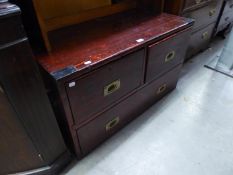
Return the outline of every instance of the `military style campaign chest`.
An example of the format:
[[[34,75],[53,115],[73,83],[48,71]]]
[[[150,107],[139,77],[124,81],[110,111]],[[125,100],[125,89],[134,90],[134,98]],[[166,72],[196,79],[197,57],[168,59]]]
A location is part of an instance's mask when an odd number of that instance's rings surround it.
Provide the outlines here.
[[[64,130],[71,138],[73,147],[78,157],[81,158],[92,150],[106,139],[115,133],[121,128],[169,92],[175,88],[184,59],[186,48],[183,43],[187,43],[191,32],[191,28],[194,21],[190,19],[162,13],[161,9],[163,5],[162,1],[156,1],[149,5],[157,7],[151,11],[140,8],[135,8],[119,13],[95,19],[89,20],[83,23],[53,31],[49,35],[50,53],[37,55],[37,59],[41,67],[48,88],[50,92],[50,97],[57,115]],[[69,127],[65,130],[65,125]]]

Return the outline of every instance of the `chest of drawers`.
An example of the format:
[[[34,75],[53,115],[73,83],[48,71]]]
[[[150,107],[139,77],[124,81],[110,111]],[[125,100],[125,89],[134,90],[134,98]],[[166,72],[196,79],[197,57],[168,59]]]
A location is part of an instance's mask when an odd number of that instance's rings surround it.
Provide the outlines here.
[[[189,40],[193,20],[168,14],[153,15],[136,11],[131,11],[90,21],[85,23],[56,31],[51,34],[50,40],[54,50],[49,54],[44,54],[36,56],[42,69],[47,86],[51,91],[50,97],[57,115],[61,123],[68,126],[67,130],[72,139],[72,145],[78,157],[80,158],[88,153],[98,145],[117,131],[170,91],[175,88],[179,76],[179,72],[183,63],[185,52],[187,48],[181,45]]]
[[[165,11],[174,14],[194,19],[195,21],[194,27],[193,27],[192,31],[190,44],[187,51],[186,58],[189,58],[193,56],[199,52],[207,48],[210,41],[220,14],[221,9],[223,2],[222,0],[176,0],[172,1],[168,0],[166,1],[165,2]]]

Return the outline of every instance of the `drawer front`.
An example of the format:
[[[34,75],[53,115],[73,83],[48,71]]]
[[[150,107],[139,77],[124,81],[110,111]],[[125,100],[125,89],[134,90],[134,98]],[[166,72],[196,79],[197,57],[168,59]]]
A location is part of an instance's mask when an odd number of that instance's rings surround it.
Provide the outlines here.
[[[189,58],[195,55],[202,50],[206,49],[208,47],[212,34],[214,30],[215,24],[212,24],[207,27],[199,31],[194,33],[191,35],[191,39],[187,52],[186,58]]]
[[[21,39],[24,37],[25,37],[24,29],[19,16],[14,16],[10,17],[3,19],[0,20],[0,45],[3,45],[16,40]]]
[[[224,12],[222,13],[226,13],[231,12],[233,11],[233,0],[228,0],[228,2],[227,0],[224,8]]]
[[[182,16],[189,18],[195,19],[195,23],[193,27],[193,31],[196,31],[216,21],[217,21],[218,16],[220,12],[221,6],[221,5],[220,1],[214,1],[209,4],[209,5],[198,9],[188,13],[186,13]]]
[[[107,138],[109,137],[121,128],[130,121],[139,115],[156,101],[175,88],[181,67],[180,65],[165,75],[139,91],[111,109],[107,111],[88,124],[78,130],[77,132],[81,147],[81,149],[84,155],[88,153],[92,150]]]
[[[212,1],[210,0],[185,0],[184,6],[184,10],[186,10],[197,7],[207,2]]]
[[[184,44],[184,43],[188,43],[190,36],[191,28],[190,30],[184,31],[166,39],[164,41],[160,42],[154,44],[149,46],[148,50],[148,54],[147,69],[146,81],[149,82],[157,78],[177,65],[183,63],[188,44]]]
[[[74,80],[66,85],[66,87],[73,115],[76,125],[79,125],[83,122],[89,119],[95,114],[99,112],[109,105],[122,97],[138,87],[139,87],[142,81],[143,74],[144,50],[140,50],[124,57],[97,70],[92,72],[83,78]]]

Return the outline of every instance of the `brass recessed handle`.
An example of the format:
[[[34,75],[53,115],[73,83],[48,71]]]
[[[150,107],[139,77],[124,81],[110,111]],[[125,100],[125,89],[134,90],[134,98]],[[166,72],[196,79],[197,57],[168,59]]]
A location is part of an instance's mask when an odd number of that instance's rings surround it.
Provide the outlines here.
[[[116,126],[119,124],[120,120],[120,119],[121,118],[117,117],[107,123],[105,127],[106,129],[106,131],[110,131],[111,130]]]
[[[158,88],[157,93],[157,94],[161,94],[162,93],[167,89],[167,85],[165,84],[164,84]]]
[[[168,62],[174,59],[175,57],[175,51],[171,51],[173,52],[168,53],[165,58],[165,62]]]
[[[202,35],[202,39],[207,39],[209,34],[208,31],[204,32]]]
[[[210,17],[214,15],[216,13],[216,9],[213,9],[209,11],[209,15]]]
[[[117,80],[104,87],[104,96],[107,96],[111,94],[120,89],[121,84],[120,80]]]

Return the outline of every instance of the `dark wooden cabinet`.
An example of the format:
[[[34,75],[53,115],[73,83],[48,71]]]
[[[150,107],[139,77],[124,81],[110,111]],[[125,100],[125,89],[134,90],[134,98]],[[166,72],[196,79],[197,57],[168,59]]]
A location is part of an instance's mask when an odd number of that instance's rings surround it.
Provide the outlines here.
[[[60,120],[67,124],[69,130],[67,137],[71,136],[72,140],[71,145],[80,159],[117,131],[141,113],[151,105],[175,88],[184,59],[184,56],[187,48],[181,45],[189,40],[192,25],[194,21],[190,19],[167,14],[159,12],[153,13],[144,10],[144,8],[137,8],[128,11],[96,19],[72,26],[54,31],[50,33],[50,40],[52,51],[48,54],[44,53],[36,56],[38,61],[44,74],[44,79],[51,94],[50,98],[53,103],[54,108]],[[157,1],[159,6],[164,3]]]
[[[195,23],[192,30],[192,34],[190,44],[187,51],[186,58],[189,58],[193,56],[199,52],[207,48],[210,42],[211,36],[212,36],[219,17],[221,10],[223,2],[223,0],[176,0],[172,1],[168,0],[165,0],[165,10],[166,12],[186,17],[190,18],[195,19]]]
[[[4,2],[0,2],[0,88],[0,153],[0,174],[20,173],[35,174],[55,174],[69,162],[71,158],[70,154],[66,147],[56,120],[38,69],[20,20],[20,11],[17,6]]]
[[[29,137],[21,122],[18,118],[15,112],[13,107],[10,102],[3,90],[0,90],[0,116],[1,114],[0,121],[0,142],[1,140],[0,149],[1,154],[0,159],[1,166],[0,174],[4,174],[20,172],[36,169],[45,166],[44,162],[40,156],[40,152],[38,152],[32,141]]]

